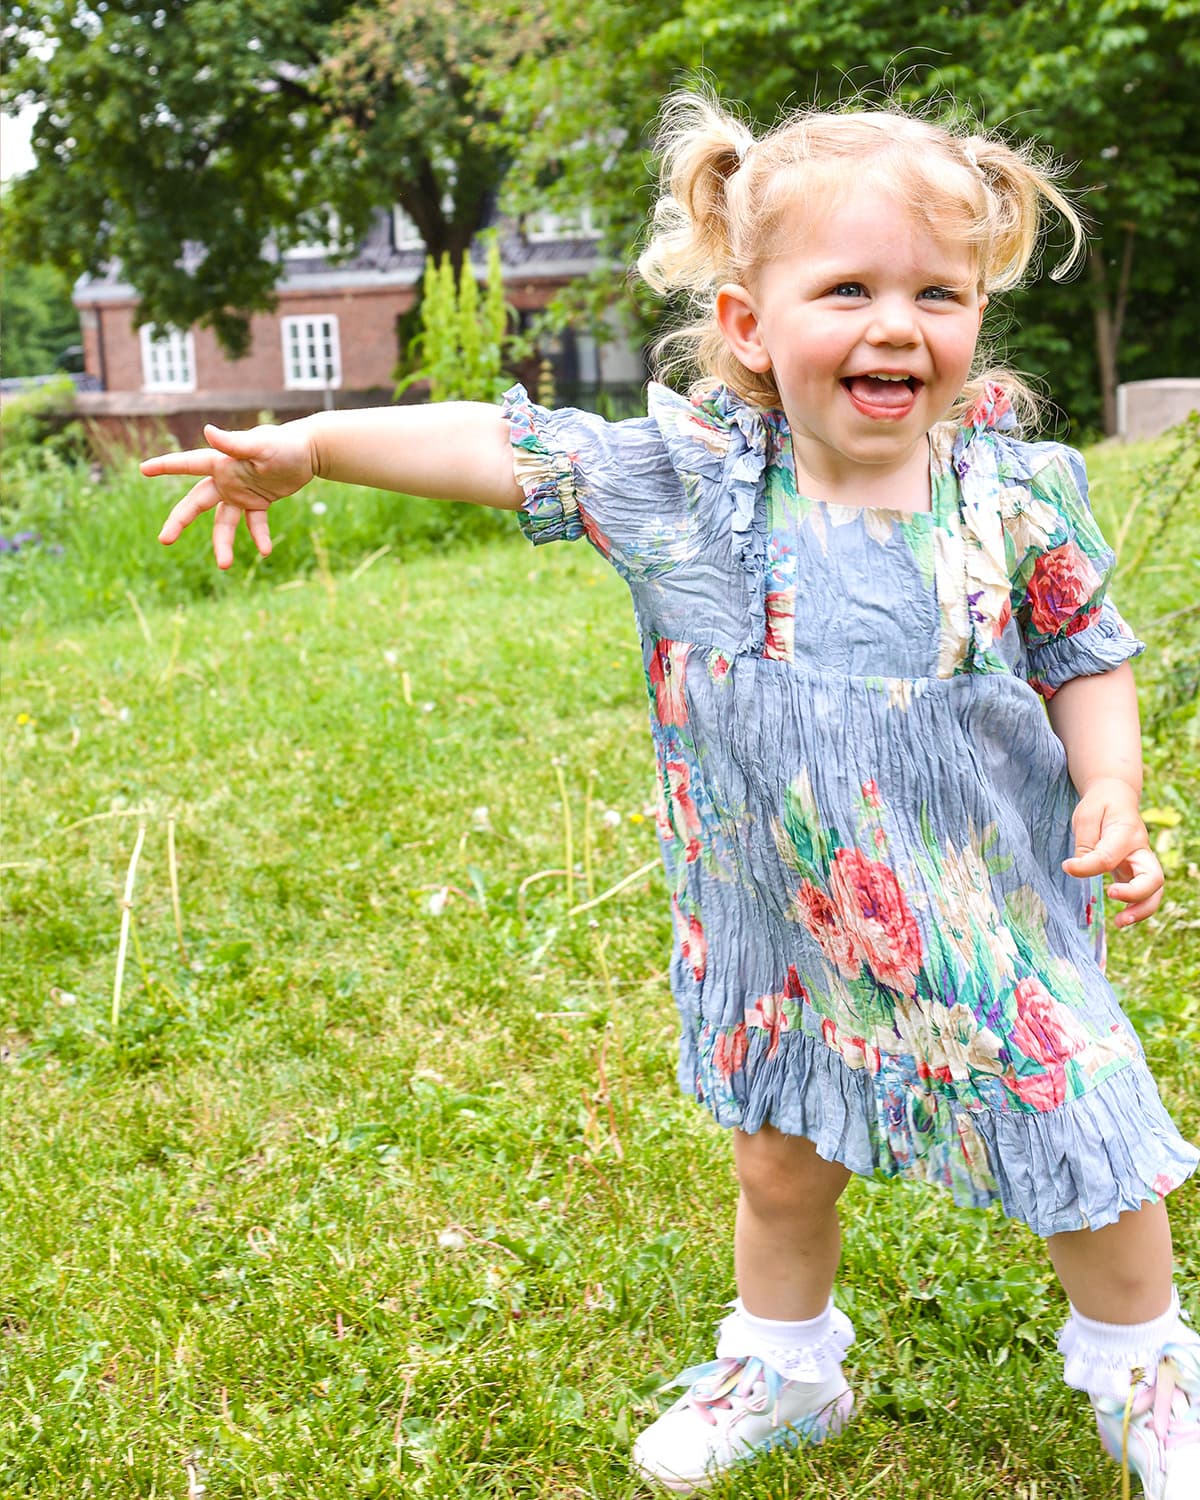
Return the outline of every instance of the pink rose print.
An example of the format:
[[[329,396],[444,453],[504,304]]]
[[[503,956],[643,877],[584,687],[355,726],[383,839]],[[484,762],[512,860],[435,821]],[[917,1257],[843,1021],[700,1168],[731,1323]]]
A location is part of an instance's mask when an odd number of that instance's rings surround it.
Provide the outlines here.
[[[749,1049],[747,1028],[744,1021],[733,1028],[719,1033],[714,1047],[713,1062],[723,1079],[728,1082],[734,1073],[742,1069]]]
[[[826,895],[806,879],[795,893],[793,903],[797,916],[825,954],[847,978],[857,977],[861,967],[860,956],[853,937],[844,927],[833,904]]]
[[[1088,1036],[1069,1011],[1052,997],[1036,977],[1031,976],[1019,981],[1014,993],[1018,1014],[1011,1030],[1011,1045],[1023,1055],[1041,1064],[1047,1071],[1032,1077],[1010,1077],[1006,1080],[1021,1099],[1041,1111],[1057,1108],[1066,1100],[1066,1060],[1082,1052],[1090,1042]]]
[[[1065,1101],[1066,1082],[1065,1069],[1061,1064],[1041,1074],[1030,1077],[1012,1077],[1007,1080],[1015,1093],[1026,1103],[1043,1112],[1052,1110],[1062,1105]]]
[[[666,768],[673,814],[671,821],[675,830],[686,836],[685,861],[691,863],[698,859],[701,849],[701,826],[698,811],[689,790],[690,782],[690,772],[686,762],[679,760],[667,760]]]
[[[655,643],[649,666],[649,677],[654,690],[657,717],[663,725],[685,725],[688,721],[687,707],[684,695],[684,680],[687,658],[691,644],[659,639]]]
[[[998,425],[1001,420],[1011,409],[1011,403],[1007,395],[999,385],[988,383],[985,388],[964,418],[964,426],[982,428],[992,425]]]
[[[703,927],[698,917],[691,915],[688,919],[688,935],[684,953],[692,967],[694,978],[698,984],[705,976],[707,959],[707,942]]]
[[[858,1036],[848,1036],[839,1032],[834,1022],[827,1018],[822,1021],[822,1038],[830,1049],[838,1052],[853,1069],[864,1069],[876,1075],[883,1065],[879,1047]]]
[[[747,1015],[747,1023],[766,1031],[770,1039],[766,1056],[770,1060],[777,1055],[781,1033],[789,1029],[789,1021],[784,1003],[786,997],[782,994],[767,994],[759,997]]]
[[[1088,628],[1097,620],[1101,612],[1100,607],[1095,607],[1078,616],[1069,623],[1065,633],[1067,637],[1073,636]]]
[[[1012,1041],[1022,1054],[1048,1067],[1060,1066],[1067,1059],[1083,1051],[1089,1043],[1089,1038],[1070,1013],[1048,993],[1036,977],[1027,977],[1018,983],[1015,990],[1017,1017],[1011,1029]]]
[[[765,658],[790,662],[794,656],[794,588],[787,588],[779,591],[767,592],[765,596],[765,638],[763,654]]]
[[[866,805],[871,808],[877,810],[882,806],[880,792],[877,783],[873,778],[861,784],[861,792]]]
[[[698,983],[704,978],[707,962],[707,939],[700,919],[692,913],[685,919],[677,895],[672,895],[671,901],[676,930],[682,955],[691,967],[694,979]]]
[[[1040,555],[1028,586],[1034,630],[1045,636],[1055,636],[1078,614],[1101,587],[1103,581],[1087,555],[1071,541]]]
[[[799,976],[795,965],[791,963],[788,967],[784,990],[784,996],[788,999],[799,999],[805,1004],[809,1003],[809,996]]]
[[[859,850],[843,848],[836,850],[830,884],[832,900],[837,913],[856,950],[880,983],[912,997],[922,957],[919,927],[894,874],[886,865],[870,859]]]
[[[590,515],[580,507],[579,512],[582,525],[586,535],[599,552],[607,559],[611,558],[612,544],[607,535],[603,533]]]
[[[1164,1173],[1158,1173],[1152,1185],[1152,1190],[1160,1200],[1170,1194],[1178,1185],[1177,1181]]]

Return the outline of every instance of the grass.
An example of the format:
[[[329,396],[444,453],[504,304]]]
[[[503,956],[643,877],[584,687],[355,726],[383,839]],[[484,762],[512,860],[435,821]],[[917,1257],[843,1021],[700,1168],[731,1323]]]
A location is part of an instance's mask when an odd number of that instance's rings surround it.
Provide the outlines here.
[[[436,552],[411,538],[472,514],[360,496],[363,512],[396,527],[397,551],[351,576],[381,543],[347,509],[314,518],[307,494],[288,523],[298,550],[216,581],[198,538],[181,561],[154,548],[162,492],[119,478],[101,499],[59,495],[60,516],[89,517],[62,556],[10,577],[2,732],[5,764],[4,1128],[0,1314],[0,1494],[54,1497],[435,1497],[439,1500],[624,1500],[640,1493],[625,1459],[631,1435],[658,1408],[657,1384],[709,1352],[712,1327],[732,1293],[730,1142],[674,1085],[675,1020],[664,974],[671,932],[660,873],[571,918],[562,867],[569,810],[577,905],[656,858],[645,694],[626,594],[593,553],[453,537]],[[840,1298],[859,1330],[849,1361],[862,1417],[827,1449],[775,1457],[713,1491],[718,1500],[1117,1497],[1119,1471],[1100,1455],[1080,1400],[1062,1388],[1052,1339],[1064,1306],[1043,1255],[1025,1230],[914,1188],[857,1180],[847,1192]],[[1194,734],[1195,589],[1200,507],[1191,495],[1118,594],[1151,646],[1140,667],[1152,827],[1173,878],[1158,917],[1112,939],[1112,974],[1146,1041],[1168,1105],[1189,1137],[1200,1132],[1195,934],[1200,918],[1200,746]],[[1096,511],[1112,536],[1155,449],[1091,454]],[[1180,1283],[1194,1310],[1200,1247],[1194,1189],[1175,1203]],[[112,1021],[122,896],[141,827],[124,981]],[[1135,511],[1125,552],[1154,532],[1156,490]],[[167,829],[173,824],[183,949],[176,932]]]

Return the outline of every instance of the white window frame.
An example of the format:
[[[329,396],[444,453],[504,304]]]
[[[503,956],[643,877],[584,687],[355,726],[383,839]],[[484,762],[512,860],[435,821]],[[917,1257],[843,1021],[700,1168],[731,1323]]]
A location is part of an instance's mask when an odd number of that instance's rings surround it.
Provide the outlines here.
[[[168,329],[166,336],[152,337],[152,324],[142,324],[139,329],[142,369],[142,389],[147,392],[178,391],[192,391],[196,389],[196,370],[194,338],[191,330]]]
[[[280,324],[285,389],[324,389],[328,386],[337,390],[341,387],[342,375],[338,317],[334,314],[299,314],[282,317]],[[314,339],[321,336],[313,331],[325,326],[329,331],[330,358],[331,374],[327,380],[324,370],[317,372],[308,360],[308,354],[312,352]],[[293,356],[297,348],[301,351],[298,362]]]
[[[407,213],[397,204],[392,208],[393,244],[397,251],[424,249],[424,240],[415,223]]]
[[[602,231],[595,225],[591,202],[585,202],[569,212],[557,213],[548,210],[527,215],[525,226],[525,237],[529,243],[546,243],[576,239],[599,239]]]
[[[324,241],[306,242],[294,245],[284,251],[284,260],[321,257],[326,258],[337,253],[341,247],[340,240],[342,227],[340,217],[331,210],[327,222],[329,238]]]

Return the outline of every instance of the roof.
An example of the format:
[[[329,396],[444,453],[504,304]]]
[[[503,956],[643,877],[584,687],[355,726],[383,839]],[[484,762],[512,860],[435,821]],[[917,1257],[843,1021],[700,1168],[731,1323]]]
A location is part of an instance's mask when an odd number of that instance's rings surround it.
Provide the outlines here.
[[[422,277],[426,256],[424,248],[398,249],[393,242],[393,216],[388,210],[379,210],[353,255],[339,262],[319,253],[310,256],[290,254],[280,260],[280,275],[275,286],[279,293],[390,286],[411,286]],[[501,258],[506,280],[525,278],[534,280],[582,277],[605,262],[594,236],[533,241],[509,221],[499,224]],[[83,274],[74,285],[73,300],[76,306],[139,300],[137,289],[123,278],[121,262],[113,260],[97,274]],[[181,262],[184,271],[193,271],[202,261],[206,248],[198,242],[187,244]],[[472,243],[472,263],[483,273],[485,252],[481,236]]]

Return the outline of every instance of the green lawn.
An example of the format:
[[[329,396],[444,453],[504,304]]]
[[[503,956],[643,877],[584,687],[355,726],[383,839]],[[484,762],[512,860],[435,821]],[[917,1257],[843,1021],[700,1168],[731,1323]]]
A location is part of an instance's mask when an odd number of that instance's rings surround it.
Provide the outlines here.
[[[580,916],[567,911],[655,860],[652,760],[633,624],[622,584],[583,546],[534,552],[517,539],[476,546],[464,531],[437,549],[356,569],[374,547],[326,544],[213,584],[220,598],[173,592],[172,568],[202,572],[202,542],[181,561],[154,545],[166,490],[129,481],[89,501],[93,542],[11,583],[4,675],[3,1207],[0,1343],[0,1494],[72,1497],[630,1497],[642,1493],[626,1469],[629,1436],[657,1410],[659,1381],[710,1353],[712,1328],[732,1294],[730,1141],[674,1085],[675,1020],[665,975],[670,935],[665,883],[657,869]],[[827,1449],[773,1458],[712,1494],[741,1500],[1116,1499],[1120,1472],[1099,1454],[1084,1402],[1062,1388],[1052,1341],[1064,1304],[1038,1243],[998,1215],[955,1211],[938,1193],[859,1180],[847,1191],[841,1300],[859,1329],[849,1363],[861,1417]],[[1111,970],[1184,1133],[1199,1137],[1200,761],[1195,696],[1200,501],[1192,493],[1156,535],[1152,487],[1129,526],[1119,603],[1151,645],[1139,668],[1147,740],[1147,805],[1172,880],[1158,917],[1111,939]],[[1114,537],[1151,451],[1106,448],[1092,455],[1096,512]],[[1194,1186],[1175,1196],[1180,1283],[1195,1313],[1200,1220]],[[124,981],[113,1018],[123,893],[141,827]],[[183,949],[175,932],[169,830],[173,835]],[[565,880],[566,797],[575,875]],[[328,514],[331,539],[350,523]]]

